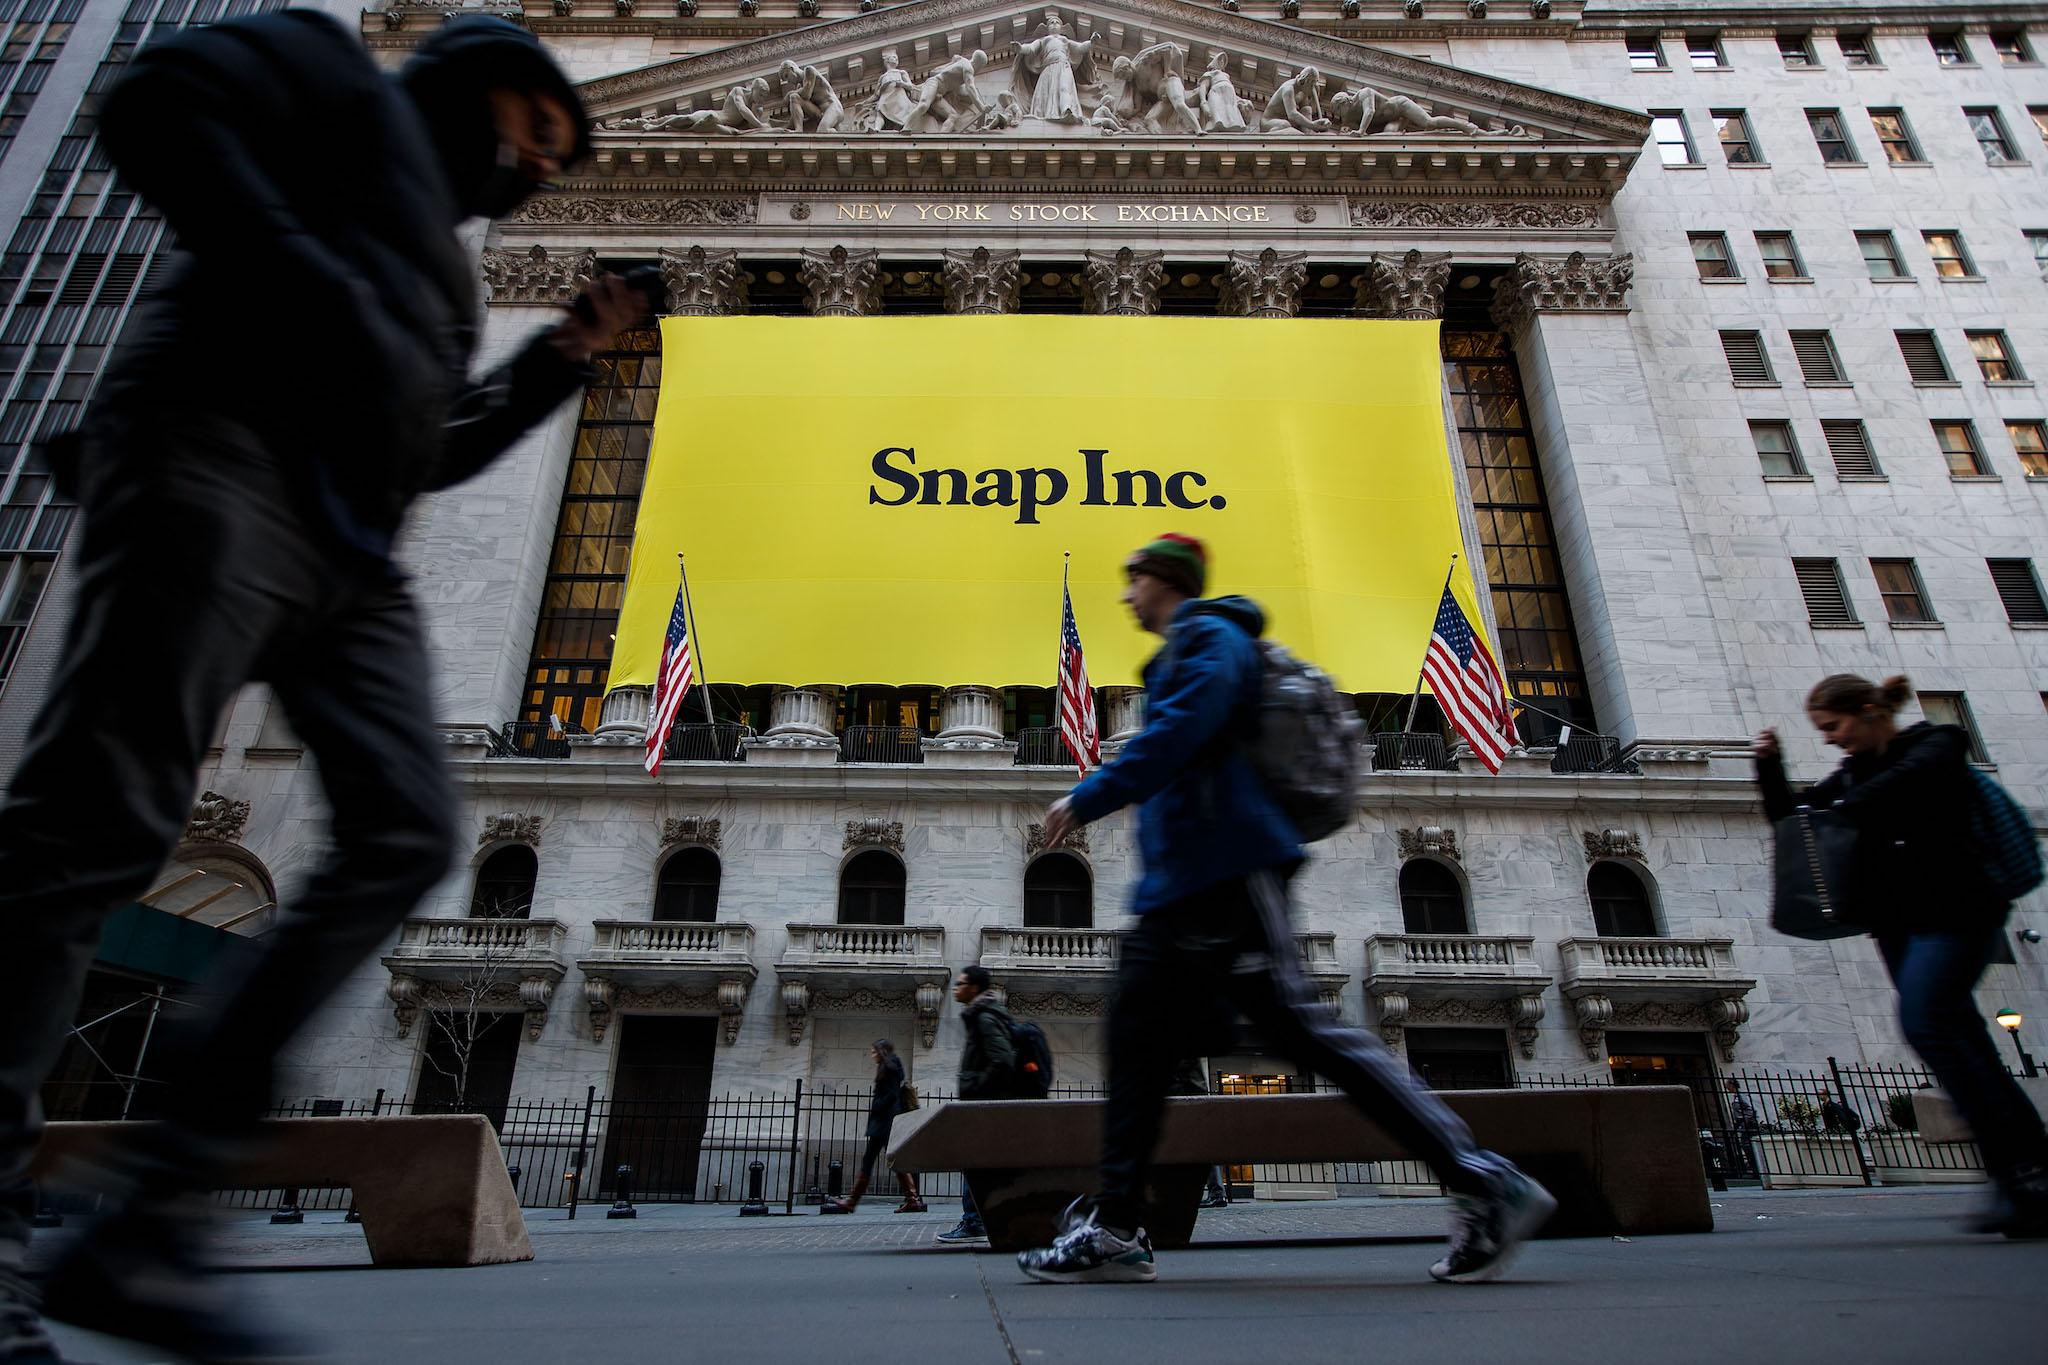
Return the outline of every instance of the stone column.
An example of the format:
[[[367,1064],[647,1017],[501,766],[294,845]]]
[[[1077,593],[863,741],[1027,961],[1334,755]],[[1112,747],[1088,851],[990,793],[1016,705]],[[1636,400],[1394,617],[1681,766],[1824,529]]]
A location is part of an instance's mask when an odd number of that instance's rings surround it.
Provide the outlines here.
[[[640,743],[644,741],[651,700],[651,688],[645,685],[621,685],[610,690],[604,695],[599,724],[594,734],[599,741]]]
[[[745,276],[735,250],[693,246],[685,250],[661,249],[660,268],[667,295],[667,312],[683,316],[708,316],[740,313],[746,310]]]
[[[1123,248],[1114,252],[1084,251],[1083,291],[1085,312],[1096,315],[1149,316],[1158,313],[1160,290],[1165,280],[1163,251],[1145,251]]]
[[[1018,312],[1022,277],[1020,252],[1015,250],[992,251],[984,246],[969,250],[946,249],[943,254],[943,281],[948,311],[955,314],[1004,314]]]
[[[832,726],[838,689],[832,687],[813,686],[800,688],[779,688],[771,698],[770,725],[765,737],[800,737],[836,743]]]
[[[1108,732],[1102,741],[1106,744],[1121,744],[1136,736],[1143,726],[1144,689],[1136,687],[1104,687],[1099,689],[1106,701],[1107,723]]]
[[[998,689],[978,686],[956,686],[945,689],[941,698],[941,729],[937,740],[1002,740],[1002,702]]]
[[[1413,249],[1400,257],[1375,255],[1354,282],[1357,290],[1354,310],[1359,316],[1401,320],[1431,320],[1441,318],[1443,295],[1451,269],[1450,253],[1425,253]]]
[[[1514,341],[1591,691],[1602,729],[1626,743],[1645,738],[1730,739],[1745,733],[1734,682],[1710,601],[1700,551],[1686,517],[1674,462],[1659,428],[1636,338],[1626,318],[1633,265],[1629,255],[1594,259],[1576,251],[1564,257],[1522,255],[1496,286],[1493,320]]]
[[[876,314],[881,311],[879,283],[879,253],[872,249],[849,250],[841,245],[826,250],[806,248],[801,253],[800,281],[808,290],[810,311],[816,316],[856,316]]]
[[[1284,318],[1296,316],[1306,279],[1306,252],[1283,253],[1270,247],[1258,253],[1227,252],[1224,280],[1218,311],[1227,316]]]

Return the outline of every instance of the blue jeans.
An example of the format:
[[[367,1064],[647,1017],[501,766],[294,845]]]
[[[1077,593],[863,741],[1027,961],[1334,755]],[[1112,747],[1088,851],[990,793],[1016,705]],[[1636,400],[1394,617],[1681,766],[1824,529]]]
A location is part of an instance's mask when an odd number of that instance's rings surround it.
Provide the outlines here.
[[[1953,1101],[1974,1134],[1990,1175],[2002,1185],[2009,1185],[2020,1170],[2048,1164],[2048,1133],[2037,1110],[2006,1068],[1972,994],[2003,925],[2003,919],[1986,929],[1954,933],[1879,936],[1879,947],[1899,993],[1900,1020],[1904,1034]]]

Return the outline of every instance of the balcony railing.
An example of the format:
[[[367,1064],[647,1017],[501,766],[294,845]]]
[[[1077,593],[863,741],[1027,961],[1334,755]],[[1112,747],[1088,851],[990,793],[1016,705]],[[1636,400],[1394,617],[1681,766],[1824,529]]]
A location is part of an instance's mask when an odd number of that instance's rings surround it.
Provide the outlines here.
[[[1057,727],[1032,727],[1018,730],[1015,760],[1016,766],[1035,766],[1064,767],[1073,765],[1073,758],[1062,742]]]
[[[1618,770],[1621,762],[1619,741],[1608,737],[1575,734],[1563,744],[1557,746],[1551,759],[1551,772],[1559,774],[1579,774],[1613,772]]]
[[[811,965],[830,968],[836,966],[945,967],[944,928],[937,926],[883,926],[792,924],[787,926],[788,946],[782,960],[782,966]]]
[[[924,733],[915,726],[847,726],[840,738],[840,761],[848,763],[899,764],[921,764],[924,760],[922,742]]]
[[[569,734],[581,732],[578,727],[561,727],[548,722],[510,721],[492,739],[490,751],[491,757],[541,759],[561,759],[570,755]]]
[[[752,962],[753,926],[735,922],[699,923],[692,922],[599,920],[594,923],[595,943],[591,955],[581,960],[586,969],[595,963],[606,962],[639,967],[743,965]]]
[[[1374,736],[1373,770],[1378,771],[1447,771],[1452,767],[1449,750],[1442,735],[1423,733],[1383,733]]]
[[[1618,987],[1705,987],[1715,991],[1753,984],[1739,975],[1729,938],[1602,938],[1563,939],[1558,944],[1565,988],[1612,990]]]
[[[486,960],[515,961],[558,957],[567,928],[555,919],[470,918],[466,919],[414,918],[405,921],[392,956],[409,959],[467,962]]]
[[[1462,978],[1542,975],[1534,959],[1533,940],[1530,936],[1403,935],[1374,935],[1366,940],[1368,978],[1393,975]]]
[[[672,761],[727,762],[744,761],[743,741],[755,734],[750,726],[732,722],[675,724],[664,748],[664,759]]]
[[[1061,972],[1113,972],[1118,959],[1118,933],[1108,930],[1000,926],[982,928],[979,963],[993,971],[1043,970]]]

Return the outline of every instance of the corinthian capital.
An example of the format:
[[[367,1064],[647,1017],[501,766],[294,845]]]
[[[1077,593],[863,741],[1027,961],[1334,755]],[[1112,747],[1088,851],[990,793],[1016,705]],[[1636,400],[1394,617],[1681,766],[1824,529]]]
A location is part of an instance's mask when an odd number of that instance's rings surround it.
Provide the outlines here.
[[[812,314],[820,316],[855,316],[880,312],[879,253],[871,249],[850,250],[842,245],[826,249],[803,249],[799,278],[809,292],[809,304]]]
[[[1443,295],[1450,271],[1451,256],[1447,253],[1425,253],[1412,249],[1401,256],[1376,255],[1368,262],[1365,273],[1358,278],[1356,310],[1361,316],[1407,320],[1429,320],[1441,317]]]
[[[1158,312],[1161,288],[1164,282],[1163,251],[1138,251],[1128,247],[1112,252],[1084,251],[1083,285],[1086,312],[1099,315],[1149,316]]]
[[[485,249],[482,259],[482,274],[493,304],[566,304],[575,298],[596,275],[596,251],[592,248],[561,256],[551,255],[544,246],[536,244],[526,251]]]
[[[991,251],[984,246],[969,250],[948,249],[943,254],[943,276],[948,311],[957,314],[1003,314],[1018,312],[1021,283],[1020,252],[1013,250]]]
[[[1593,259],[1576,250],[1563,258],[1519,254],[1512,269],[1496,282],[1492,317],[1501,330],[1512,330],[1537,314],[1559,312],[1628,312],[1626,296],[1632,282],[1633,258],[1631,254]]]
[[[1306,282],[1306,252],[1283,253],[1269,247],[1258,253],[1228,252],[1220,309],[1225,315],[1241,317],[1293,317],[1298,313],[1301,292]]]
[[[735,250],[694,246],[682,251],[663,249],[660,254],[660,267],[670,313],[687,316],[711,316],[744,312],[746,307],[745,279]]]

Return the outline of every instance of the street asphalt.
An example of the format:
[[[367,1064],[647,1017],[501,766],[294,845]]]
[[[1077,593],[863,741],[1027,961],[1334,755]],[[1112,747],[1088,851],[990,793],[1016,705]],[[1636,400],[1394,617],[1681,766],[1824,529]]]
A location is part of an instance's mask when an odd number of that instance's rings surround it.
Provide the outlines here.
[[[731,1206],[644,1206],[634,1221],[607,1221],[601,1207],[527,1213],[537,1259],[522,1265],[419,1271],[370,1269],[360,1230],[334,1213],[309,1213],[303,1227],[272,1228],[262,1215],[232,1215],[217,1242],[230,1285],[255,1311],[341,1362],[514,1365],[585,1360],[1024,1365],[1039,1362],[1428,1362],[1828,1362],[2048,1362],[2048,1245],[1964,1234],[1957,1226],[1984,1196],[1978,1187],[1716,1194],[1714,1234],[1532,1243],[1504,1281],[1475,1287],[1433,1284],[1425,1268],[1440,1252],[1446,1209],[1437,1199],[1241,1205],[1202,1214],[1194,1248],[1161,1255],[1154,1285],[1049,1286],[1026,1282],[1009,1255],[933,1245],[957,1209],[894,1216],[887,1201],[871,1201],[853,1216],[740,1218]],[[133,1365],[165,1356],[63,1327],[60,1344],[80,1361]],[[69,1230],[45,1235],[38,1261],[58,1249]]]

